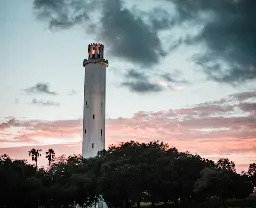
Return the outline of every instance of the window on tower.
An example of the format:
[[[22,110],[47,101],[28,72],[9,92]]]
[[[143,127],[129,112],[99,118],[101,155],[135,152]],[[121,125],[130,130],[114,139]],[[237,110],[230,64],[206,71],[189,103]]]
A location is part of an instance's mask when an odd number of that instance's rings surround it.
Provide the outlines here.
[[[101,128],[101,137],[103,132]]]
[[[92,148],[94,148],[94,143],[92,143]]]
[[[84,131],[85,135],[86,133],[86,128]]]
[[[93,119],[95,119],[95,115],[93,113]]]

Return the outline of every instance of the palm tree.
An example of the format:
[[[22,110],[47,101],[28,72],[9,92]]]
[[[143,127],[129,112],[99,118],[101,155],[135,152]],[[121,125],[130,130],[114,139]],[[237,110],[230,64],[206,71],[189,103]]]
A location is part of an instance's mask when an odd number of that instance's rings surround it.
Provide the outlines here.
[[[29,157],[31,157],[33,162],[34,160],[36,164],[36,168],[37,167],[38,157],[42,156],[41,155],[40,152],[43,150],[39,149],[32,148],[29,152]]]
[[[55,158],[55,154],[54,150],[50,148],[50,150],[49,148],[47,152],[46,153],[46,158],[48,159],[49,165],[49,167],[51,163],[54,159]]]

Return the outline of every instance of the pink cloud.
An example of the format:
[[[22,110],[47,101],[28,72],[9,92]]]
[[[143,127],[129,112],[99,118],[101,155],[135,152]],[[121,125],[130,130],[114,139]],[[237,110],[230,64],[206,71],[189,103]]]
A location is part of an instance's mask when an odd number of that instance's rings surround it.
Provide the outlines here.
[[[202,155],[227,155],[234,154],[243,155],[238,164],[250,164],[248,157],[256,153],[256,120],[255,113],[256,107],[254,102],[249,102],[248,99],[256,97],[255,93],[244,93],[231,95],[218,101],[203,103],[192,107],[173,110],[154,112],[146,112],[142,111],[138,112],[131,118],[106,119],[106,145],[115,144],[132,140],[143,142],[158,140],[166,142],[182,151],[188,151]],[[49,121],[33,120],[17,120],[14,118],[6,118],[6,120],[0,124],[0,133],[4,135],[0,143],[1,147],[9,148],[20,145],[21,149],[15,149],[21,151],[24,146],[37,146],[49,144],[54,145],[54,144],[63,145],[63,147],[57,146],[62,152],[65,145],[76,142],[80,142],[82,137],[82,119]],[[82,148],[67,148],[70,152],[79,154]],[[4,153],[9,149],[0,149],[0,153]]]

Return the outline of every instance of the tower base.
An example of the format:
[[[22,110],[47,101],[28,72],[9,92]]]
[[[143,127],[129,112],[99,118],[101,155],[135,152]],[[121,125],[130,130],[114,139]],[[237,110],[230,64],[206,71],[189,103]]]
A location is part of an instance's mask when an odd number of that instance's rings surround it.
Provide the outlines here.
[[[108,208],[107,205],[103,199],[100,199],[99,202],[98,202],[94,205],[88,207],[86,206],[82,206],[82,207],[78,205],[77,204],[75,208]]]

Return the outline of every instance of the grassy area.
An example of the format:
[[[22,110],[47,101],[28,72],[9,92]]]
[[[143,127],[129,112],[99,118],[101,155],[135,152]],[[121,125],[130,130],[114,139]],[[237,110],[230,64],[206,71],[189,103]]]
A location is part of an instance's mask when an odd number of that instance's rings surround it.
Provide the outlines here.
[[[229,200],[227,201],[227,205],[231,207],[231,206],[235,207],[234,206],[238,208],[239,207],[244,207],[248,208],[246,207],[250,208],[248,207],[252,208],[256,208],[256,195],[253,195],[249,197],[244,199],[237,199]]]
[[[206,202],[198,203],[192,202],[176,205],[173,203],[168,203],[167,207],[170,208],[223,208],[223,206],[220,200],[213,199],[213,200]],[[232,208],[256,208],[256,195],[253,195],[249,197],[244,199],[231,199],[226,201],[226,203],[227,207]],[[141,202],[141,207],[145,207],[146,208],[151,206],[151,204],[150,202],[146,203],[147,202]],[[165,205],[161,202],[162,203],[157,203],[154,205],[158,208],[163,208],[164,206]]]

